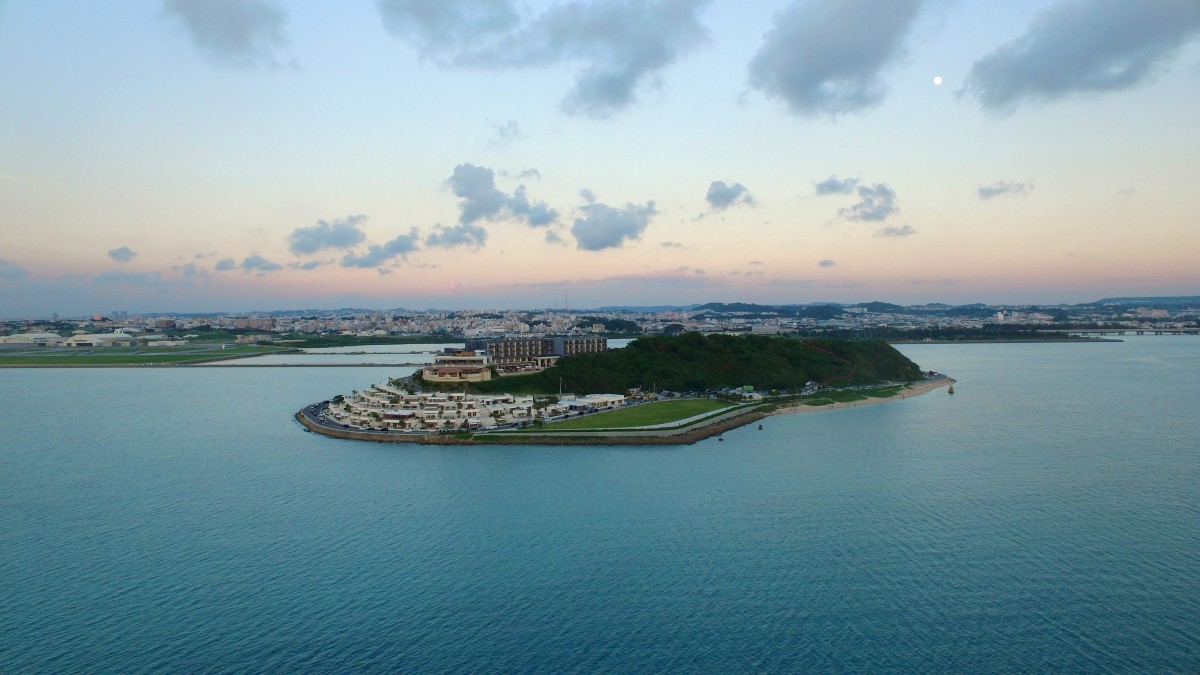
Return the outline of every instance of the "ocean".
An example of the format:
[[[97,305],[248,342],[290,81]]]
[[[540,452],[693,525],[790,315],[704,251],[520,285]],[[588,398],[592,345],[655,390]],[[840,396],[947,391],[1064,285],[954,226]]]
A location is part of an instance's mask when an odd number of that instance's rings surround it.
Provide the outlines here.
[[[920,366],[956,377],[956,389],[879,405],[769,418],[692,446],[594,447],[431,447],[343,441],[307,433],[290,417],[301,406],[412,371],[404,367],[0,369],[0,672],[898,672],[1200,672],[1200,337],[1131,335],[1123,343],[900,345]]]

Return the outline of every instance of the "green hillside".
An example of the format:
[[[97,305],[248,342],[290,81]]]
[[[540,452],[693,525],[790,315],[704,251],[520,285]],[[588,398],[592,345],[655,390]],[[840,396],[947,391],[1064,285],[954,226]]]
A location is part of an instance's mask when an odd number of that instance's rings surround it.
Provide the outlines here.
[[[687,334],[639,338],[624,348],[600,353],[578,355],[563,359],[555,366],[539,373],[503,378],[470,386],[476,392],[552,393],[559,389],[560,377],[563,390],[578,393],[622,392],[631,387],[666,389],[676,391],[699,390],[751,385],[760,390],[799,390],[808,380],[830,385],[870,384],[885,381],[914,381],[922,378],[920,368],[882,340],[801,339],[781,337]]]

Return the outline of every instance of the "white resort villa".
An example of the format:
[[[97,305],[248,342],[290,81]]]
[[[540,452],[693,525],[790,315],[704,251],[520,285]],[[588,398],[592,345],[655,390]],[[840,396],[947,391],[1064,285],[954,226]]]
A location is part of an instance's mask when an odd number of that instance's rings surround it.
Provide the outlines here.
[[[374,385],[367,390],[354,392],[349,397],[337,397],[330,402],[326,412],[331,422],[357,428],[427,431],[436,431],[444,429],[484,431],[493,428],[538,420],[558,419],[572,414],[619,407],[626,404],[626,396],[618,394],[596,394],[585,396],[565,395],[554,404],[549,399],[527,395],[495,394],[473,395],[456,392],[446,393],[410,393],[385,383]]]

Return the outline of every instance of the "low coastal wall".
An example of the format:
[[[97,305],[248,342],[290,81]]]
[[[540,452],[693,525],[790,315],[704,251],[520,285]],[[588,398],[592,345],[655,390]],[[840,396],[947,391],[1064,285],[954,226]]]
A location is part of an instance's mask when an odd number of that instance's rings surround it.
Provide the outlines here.
[[[433,445],[688,445],[765,418],[770,414],[753,408],[730,417],[695,424],[686,428],[674,430],[656,430],[598,431],[590,436],[585,432],[569,435],[498,433],[477,435],[467,438],[451,435],[382,433],[324,426],[314,421],[301,411],[296,413],[295,419],[309,431],[336,438],[383,443],[403,443]]]
[[[954,383],[953,378],[944,377],[933,380],[912,383],[892,396],[818,406],[811,406],[800,403],[776,407],[769,404],[701,421],[684,428],[656,430],[645,429],[609,430],[555,435],[551,432],[533,433],[492,433],[475,435],[467,438],[451,435],[373,432],[322,425],[307,415],[304,410],[298,411],[294,418],[308,430],[335,438],[386,443],[408,443],[432,445],[688,445],[758,421],[770,415],[808,413],[817,411],[877,404],[917,396]]]

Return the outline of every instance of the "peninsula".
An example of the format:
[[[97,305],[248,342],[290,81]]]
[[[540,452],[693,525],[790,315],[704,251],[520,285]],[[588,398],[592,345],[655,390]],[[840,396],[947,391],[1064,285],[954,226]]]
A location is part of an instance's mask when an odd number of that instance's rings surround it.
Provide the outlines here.
[[[549,444],[687,444],[774,414],[840,407],[907,397],[949,384],[950,378],[923,370],[882,340],[806,340],[778,337],[685,334],[637,339],[625,348],[571,355],[538,372],[452,385],[422,381],[421,377],[394,379],[308,406],[295,415],[307,430],[336,437],[370,441],[457,444],[530,443]]]

